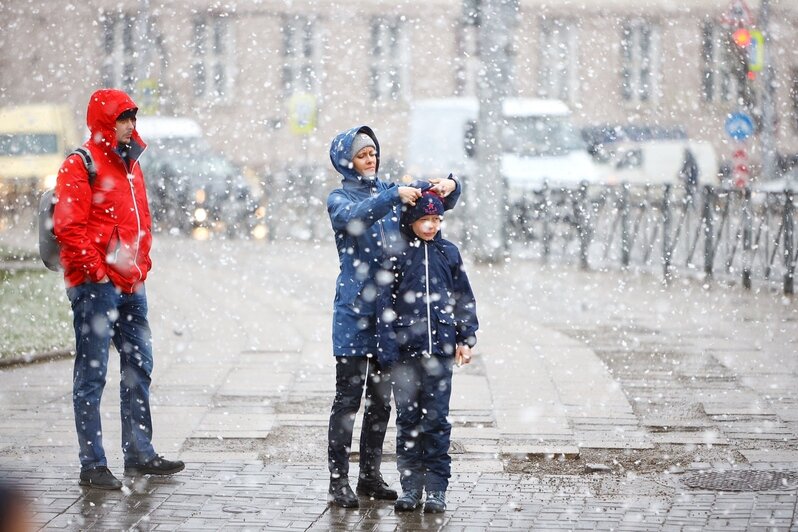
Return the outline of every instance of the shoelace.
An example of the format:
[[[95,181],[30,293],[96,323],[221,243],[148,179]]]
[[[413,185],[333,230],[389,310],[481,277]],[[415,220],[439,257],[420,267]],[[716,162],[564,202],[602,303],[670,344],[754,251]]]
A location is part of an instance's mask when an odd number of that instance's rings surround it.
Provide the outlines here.
[[[428,499],[437,502],[445,503],[445,497],[443,492],[432,492],[428,494]]]

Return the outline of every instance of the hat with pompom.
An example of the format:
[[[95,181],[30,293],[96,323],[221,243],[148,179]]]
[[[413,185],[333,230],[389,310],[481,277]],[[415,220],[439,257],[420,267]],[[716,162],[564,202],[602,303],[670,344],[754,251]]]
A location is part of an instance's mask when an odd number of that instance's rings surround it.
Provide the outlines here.
[[[430,189],[422,193],[422,197],[417,200],[414,206],[408,205],[404,205],[401,221],[404,224],[411,224],[424,216],[433,215],[443,216],[444,212],[444,206],[441,197]]]

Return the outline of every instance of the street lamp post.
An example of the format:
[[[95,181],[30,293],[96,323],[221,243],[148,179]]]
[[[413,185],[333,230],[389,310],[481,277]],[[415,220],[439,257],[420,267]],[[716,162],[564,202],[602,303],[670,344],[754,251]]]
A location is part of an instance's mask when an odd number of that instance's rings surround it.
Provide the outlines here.
[[[139,11],[137,19],[138,27],[136,30],[137,40],[137,49],[140,55],[136,67],[137,84],[150,76],[150,65],[151,57],[150,50],[149,19],[150,9],[149,0],[139,0]]]
[[[473,250],[476,259],[482,262],[496,262],[503,258],[506,246],[507,186],[501,171],[503,112],[503,103],[512,85],[512,60],[511,53],[513,30],[516,24],[518,9],[518,0],[481,0],[480,5],[479,40],[480,66],[477,85],[477,96],[479,104],[476,153],[478,170],[469,184],[468,199],[470,218],[470,225],[473,229]]]
[[[770,49],[773,43],[770,33],[769,25],[770,11],[770,0],[761,0],[759,21],[764,38],[763,55],[763,81],[762,104],[762,129],[760,138],[762,149],[762,171],[764,180],[773,180],[776,176],[776,155],[775,136],[774,81],[774,69],[771,61],[772,57]]]

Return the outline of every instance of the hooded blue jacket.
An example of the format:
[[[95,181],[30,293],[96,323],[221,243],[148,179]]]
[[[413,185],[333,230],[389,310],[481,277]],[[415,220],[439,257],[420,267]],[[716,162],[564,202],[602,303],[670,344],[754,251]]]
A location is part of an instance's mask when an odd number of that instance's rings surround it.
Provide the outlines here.
[[[440,356],[454,356],[458,344],[474,346],[479,325],[476,313],[476,302],[458,249],[454,244],[442,238],[439,231],[431,241],[421,240],[414,234],[409,222],[402,218],[401,233],[407,244],[392,263],[392,283],[380,287],[378,298],[378,322],[380,338],[378,354],[380,365],[387,368],[402,357],[424,353]]]
[[[380,151],[379,143],[371,128],[362,125],[338,134],[331,143],[330,154],[332,165],[342,176],[342,187],[334,190],[328,195],[327,206],[338,252],[340,272],[337,280],[334,304],[332,335],[334,356],[364,356],[377,353],[378,335],[376,325],[377,282],[389,283],[391,276],[386,270],[391,270],[390,256],[399,252],[404,241],[399,234],[399,223],[401,204],[397,185],[384,182],[377,177],[362,177],[355,171],[350,160],[350,149],[357,133],[367,133],[374,141],[377,154],[376,172],[379,173]],[[458,182],[456,190],[443,201],[446,209],[452,209],[460,196],[461,188]]]

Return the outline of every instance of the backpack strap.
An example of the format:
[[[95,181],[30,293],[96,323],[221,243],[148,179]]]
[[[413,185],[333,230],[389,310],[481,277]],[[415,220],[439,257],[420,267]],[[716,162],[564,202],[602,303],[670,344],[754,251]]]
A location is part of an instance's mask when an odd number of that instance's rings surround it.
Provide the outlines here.
[[[95,179],[97,175],[96,168],[93,160],[89,151],[82,147],[80,147],[73,150],[69,155],[78,155],[82,160],[87,170],[89,178],[89,185],[92,186]]]

